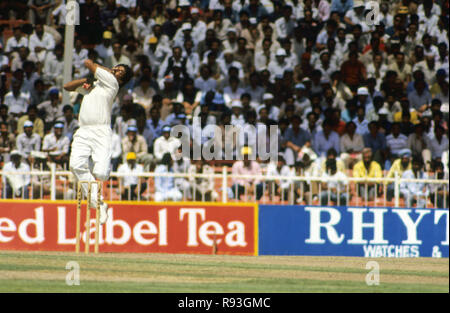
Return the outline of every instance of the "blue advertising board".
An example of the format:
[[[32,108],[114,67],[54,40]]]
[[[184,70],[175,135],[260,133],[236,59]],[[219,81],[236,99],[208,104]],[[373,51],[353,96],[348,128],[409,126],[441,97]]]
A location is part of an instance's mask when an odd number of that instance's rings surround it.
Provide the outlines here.
[[[351,207],[294,206],[259,205],[259,255],[312,255],[376,257],[449,257],[449,210],[439,209]]]

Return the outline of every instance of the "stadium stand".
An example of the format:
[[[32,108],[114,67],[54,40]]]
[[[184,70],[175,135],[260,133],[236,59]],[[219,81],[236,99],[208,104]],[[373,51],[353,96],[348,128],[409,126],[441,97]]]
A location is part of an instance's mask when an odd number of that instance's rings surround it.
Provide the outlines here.
[[[326,202],[326,190],[337,203],[336,188],[341,188],[348,204],[388,205],[393,203],[394,184],[372,182],[363,186],[353,181],[346,186],[330,182],[327,178],[395,178],[448,179],[449,64],[448,55],[448,0],[377,0],[379,11],[375,15],[371,3],[358,0],[102,0],[79,0],[79,23],[76,27],[73,55],[73,78],[86,77],[89,72],[82,63],[87,58],[108,67],[123,63],[131,66],[134,74],[130,82],[121,89],[113,106],[112,117],[114,136],[113,168],[124,173],[133,172],[138,165],[139,173],[151,173],[132,185],[146,190],[125,191],[123,178],[114,171],[103,187],[105,200],[155,200],[157,174],[164,154],[182,154],[182,159],[160,173],[170,172],[190,174],[215,173],[215,178],[169,178],[163,183],[171,185],[187,200],[221,200],[224,192],[230,201],[256,200],[260,202],[317,204]],[[64,28],[67,1],[60,0],[1,1],[0,9],[0,162],[3,170],[29,169],[40,173],[17,181],[4,174],[0,184],[2,197],[50,198],[48,170],[54,165],[59,174],[56,178],[56,198],[74,198],[67,162],[82,95],[72,92],[68,103],[62,103]],[[420,187],[426,188],[429,205],[438,204],[448,207],[448,189],[445,201],[437,184],[418,186],[411,182],[401,186],[400,205],[414,204],[408,192]],[[267,178],[259,182],[241,180],[241,191],[230,177],[223,185],[224,170],[228,176],[240,173],[286,177],[322,177],[325,181],[297,182]],[[221,144],[223,152],[232,151],[230,157],[210,161],[193,159],[192,151],[209,143]],[[190,151],[178,151],[179,140],[164,134],[179,125],[186,126]],[[280,162],[266,162],[259,150],[246,148],[255,145],[268,145]],[[242,149],[256,158],[255,162],[236,161]],[[213,124],[223,131],[221,137],[205,132]],[[276,141],[267,143],[270,126],[276,126]],[[230,124],[237,134],[229,134],[225,130]],[[11,192],[17,184],[26,192]],[[133,161],[128,166],[128,153],[134,153]]]

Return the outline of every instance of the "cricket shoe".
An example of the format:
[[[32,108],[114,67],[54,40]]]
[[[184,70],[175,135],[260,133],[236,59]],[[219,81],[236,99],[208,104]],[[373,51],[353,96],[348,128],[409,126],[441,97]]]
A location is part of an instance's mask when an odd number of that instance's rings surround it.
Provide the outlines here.
[[[108,216],[108,207],[107,203],[103,202],[102,203],[100,206],[100,215],[99,219],[100,221],[100,225],[102,225],[107,222]]]

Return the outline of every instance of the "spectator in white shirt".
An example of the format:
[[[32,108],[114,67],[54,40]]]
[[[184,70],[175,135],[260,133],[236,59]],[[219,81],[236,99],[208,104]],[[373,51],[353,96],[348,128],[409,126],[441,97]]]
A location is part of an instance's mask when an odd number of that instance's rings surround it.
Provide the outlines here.
[[[292,19],[293,10],[292,6],[288,5],[285,5],[282,10],[282,17],[278,18],[275,22],[275,26],[276,32],[279,38],[286,38],[292,35],[294,29],[296,25],[296,23],[294,19]]]
[[[285,60],[285,59],[287,55],[285,50],[281,48],[279,49],[278,49],[275,55],[275,60],[270,61],[267,67],[271,75],[271,80],[274,80],[276,75],[283,75],[285,70],[289,69],[289,65]]]
[[[165,153],[169,153],[173,154],[181,144],[180,140],[170,135],[171,127],[166,125],[162,129],[162,136],[156,139],[153,146],[154,146],[154,154],[155,158],[157,161],[161,161]]]
[[[30,36],[29,41],[29,48],[32,53],[35,53],[39,61],[43,63],[46,57],[47,51],[51,51],[55,48],[55,43],[54,39],[50,33],[44,32],[44,26],[41,22],[35,25],[35,32]]]
[[[346,192],[346,186],[348,183],[346,175],[337,169],[337,164],[336,159],[326,159],[326,169],[322,175],[323,180],[321,188],[321,192],[319,195],[320,199],[320,203],[322,206],[327,205],[333,205],[329,202],[332,202],[337,205],[341,205],[345,206],[347,204],[348,196]],[[333,179],[329,181],[327,179]]]
[[[9,108],[8,112],[15,118],[17,118],[26,113],[28,106],[30,103],[30,94],[21,91],[22,84],[20,80],[12,79],[12,90],[5,95],[4,100],[4,104]]]
[[[67,137],[63,135],[64,127],[64,122],[56,122],[53,127],[54,131],[44,136],[43,141],[42,148],[42,152],[48,153],[48,162],[54,162],[60,165],[64,168],[65,165],[68,165],[69,155],[70,141]]]
[[[57,120],[62,119],[64,115],[63,112],[63,107],[64,107],[60,100],[58,88],[51,88],[49,91],[49,100],[43,102],[38,105],[38,109],[42,111],[44,113],[45,119],[44,118],[45,123],[52,123]]]
[[[404,198],[406,202],[407,207],[412,207],[415,203],[417,208],[425,208],[426,206],[427,199],[429,195],[429,190],[428,186],[424,183],[420,182],[404,182],[400,184],[400,193]],[[428,174],[423,171],[423,162],[421,158],[416,156],[417,157],[413,157],[412,164],[412,169],[406,171],[402,173],[402,178],[407,179],[428,179]]]
[[[32,163],[33,159],[30,152],[36,151],[40,151],[41,145],[41,138],[38,133],[33,133],[33,122],[29,121],[26,121],[23,126],[24,132],[16,137],[16,148],[23,156],[27,158],[30,163]]]
[[[11,161],[7,162],[3,167],[2,171],[8,174],[3,174],[2,181],[5,187],[4,192],[6,193],[2,193],[3,197],[1,198],[11,198],[20,197],[25,199],[29,198],[29,188],[31,180],[29,174],[16,174],[13,172],[30,172],[30,167],[27,163],[22,161],[22,155],[18,150],[13,150],[10,155]]]
[[[5,49],[5,53],[10,54],[14,52],[18,52],[19,47],[28,47],[29,43],[28,38],[24,35],[20,26],[17,26],[13,28],[13,36],[8,39],[6,43]]]
[[[63,83],[64,58],[64,49],[62,45],[58,43],[55,47],[54,52],[49,52],[46,57],[43,68],[43,79],[48,83],[52,85],[54,84],[59,87],[62,87]]]
[[[291,188],[293,181],[288,179],[283,180],[267,179],[269,195],[271,197],[276,196],[280,197],[280,201],[286,201],[293,196],[293,188]],[[270,162],[267,167],[266,175],[269,177],[274,176],[293,177],[294,173],[288,165],[286,165],[286,162],[282,153],[279,153],[277,162]]]
[[[121,194],[122,200],[136,200],[140,198],[142,199],[142,194],[147,190],[147,184],[144,179],[137,175],[144,173],[144,167],[136,162],[136,154],[133,152],[128,152],[126,156],[126,161],[120,165],[117,171],[120,175],[125,175],[120,177],[121,183]]]

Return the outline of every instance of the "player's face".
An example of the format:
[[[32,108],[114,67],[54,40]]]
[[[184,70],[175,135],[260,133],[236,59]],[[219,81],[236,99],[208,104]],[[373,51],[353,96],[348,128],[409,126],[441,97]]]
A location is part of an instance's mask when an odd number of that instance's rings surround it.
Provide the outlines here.
[[[122,66],[117,66],[112,68],[112,73],[116,78],[119,82],[121,82],[123,77],[125,74],[125,68]]]

